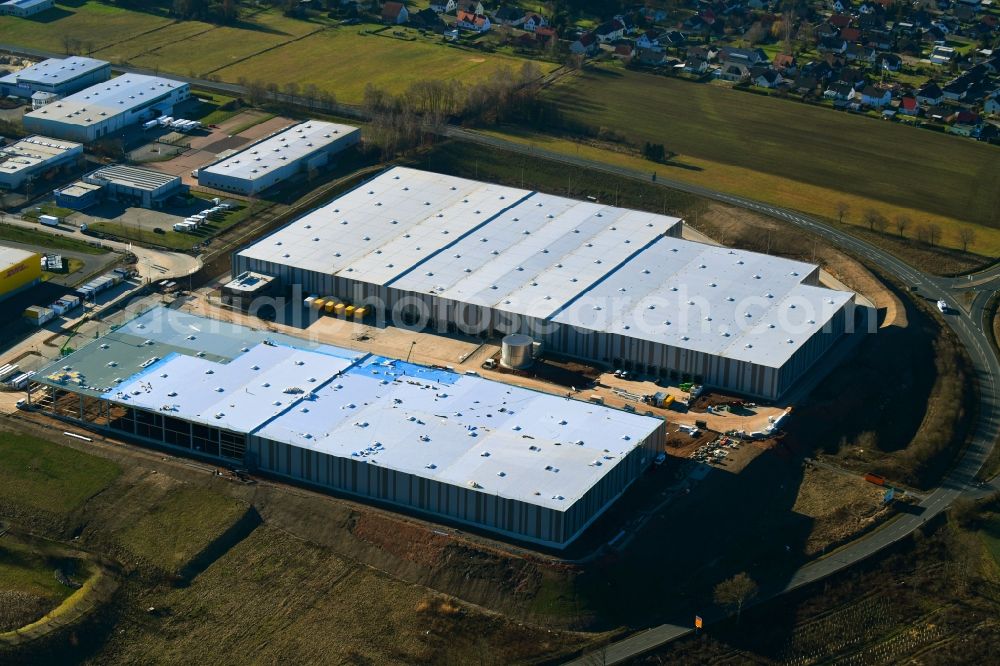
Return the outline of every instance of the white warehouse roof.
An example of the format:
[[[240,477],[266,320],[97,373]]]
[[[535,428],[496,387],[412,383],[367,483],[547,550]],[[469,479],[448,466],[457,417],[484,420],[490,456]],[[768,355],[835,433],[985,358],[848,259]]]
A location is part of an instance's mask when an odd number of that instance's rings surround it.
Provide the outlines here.
[[[64,59],[52,58],[40,62],[3,77],[2,81],[11,84],[24,83],[29,84],[57,86],[80,76],[100,69],[110,64],[106,61],[82,56],[71,56]]]
[[[308,156],[324,147],[348,136],[360,134],[360,130],[352,126],[315,120],[308,120],[283,130],[230,156],[199,170],[199,173],[216,174],[251,181],[264,177],[274,170]]]
[[[4,271],[21,262],[32,257],[37,256],[35,253],[20,249],[7,246],[0,245],[0,272]]]
[[[680,219],[399,167],[389,171],[239,252],[241,256],[447,299],[774,367],[779,367],[853,297],[852,293],[814,287],[816,265],[678,239]]]
[[[84,127],[96,124],[144,105],[189,84],[166,78],[136,74],[125,74],[105,82],[94,85],[29,113],[24,117],[35,117]]]
[[[74,152],[82,153],[82,144],[37,135],[22,139],[10,145],[0,148],[0,172],[7,174],[13,174],[21,171],[32,170],[41,166],[50,161],[58,160],[69,153]]]
[[[54,362],[36,375],[42,383],[87,392],[88,385],[113,383],[107,378],[124,371],[117,385],[98,394],[109,400],[192,422],[219,427],[455,485],[558,510],[566,510],[658,428],[663,421],[589,403],[546,394],[481,378],[272,334],[157,307],[119,329]]]

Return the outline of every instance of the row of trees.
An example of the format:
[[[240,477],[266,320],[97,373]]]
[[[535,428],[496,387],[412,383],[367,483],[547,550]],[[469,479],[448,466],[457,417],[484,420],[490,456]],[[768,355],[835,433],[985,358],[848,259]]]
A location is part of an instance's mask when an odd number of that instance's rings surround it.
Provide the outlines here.
[[[908,238],[907,231],[911,229],[915,232],[914,237],[919,241],[934,246],[940,245],[943,237],[943,231],[941,225],[932,222],[916,225],[911,217],[901,213],[890,219],[874,208],[869,208],[862,212],[862,219],[864,223],[872,232],[885,233],[891,228],[901,238]],[[962,247],[963,253],[976,243],[976,234],[973,228],[961,226],[954,231],[955,238]],[[845,202],[839,202],[835,205],[839,223],[843,223],[850,212],[850,206]]]

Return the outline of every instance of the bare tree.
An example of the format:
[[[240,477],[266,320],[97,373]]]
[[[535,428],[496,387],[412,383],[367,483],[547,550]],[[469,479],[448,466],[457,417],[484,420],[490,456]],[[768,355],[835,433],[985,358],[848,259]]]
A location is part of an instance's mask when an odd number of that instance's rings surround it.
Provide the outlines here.
[[[940,243],[942,232],[941,226],[935,223],[930,223],[927,225],[928,231],[928,242],[932,245],[937,245]]]
[[[870,230],[875,231],[877,226],[881,226],[883,230],[885,227],[885,218],[878,211],[873,208],[869,208],[864,213],[864,221],[869,226]]]
[[[963,252],[968,252],[969,247],[975,243],[976,237],[975,229],[963,226],[958,229],[957,235],[962,246]]]
[[[713,598],[717,604],[736,610],[738,620],[745,603],[755,597],[759,590],[757,583],[750,578],[745,572],[740,572],[731,578],[721,582],[715,586]]]
[[[888,225],[888,221],[883,215],[879,214],[873,221],[873,229],[877,232],[881,234],[885,232]]]
[[[843,201],[838,201],[835,206],[838,217],[838,222],[843,223],[845,218],[850,210],[850,205]]]
[[[900,214],[895,217],[895,227],[897,232],[900,237],[904,237],[906,229],[912,225],[912,221],[911,218],[904,214]]]
[[[297,82],[293,81],[289,81],[283,85],[283,91],[286,97],[288,102],[293,102],[299,93],[299,86]]]

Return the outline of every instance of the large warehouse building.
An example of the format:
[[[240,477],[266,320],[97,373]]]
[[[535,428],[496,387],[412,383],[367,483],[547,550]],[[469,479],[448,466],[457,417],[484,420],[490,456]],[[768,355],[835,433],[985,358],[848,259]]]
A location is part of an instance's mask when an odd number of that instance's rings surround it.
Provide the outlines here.
[[[30,399],[41,408],[138,439],[231,462],[328,489],[385,502],[542,545],[563,548],[583,532],[646,469],[665,444],[665,421],[444,370],[421,366],[177,312],[158,307],[37,372]]]
[[[201,186],[249,196],[255,195],[297,174],[325,166],[334,155],[358,143],[361,131],[356,127],[314,120],[309,120],[283,130],[260,141],[235,154],[198,170],[198,181]]]
[[[188,188],[183,183],[181,177],[153,170],[123,165],[110,165],[96,170],[85,175],[80,182],[71,184],[68,188],[56,192],[57,203],[75,209],[86,208],[73,199],[80,197],[88,198],[93,195],[93,191],[81,186],[86,184],[100,189],[99,195],[128,205],[133,205],[151,209],[163,207],[170,198],[186,194]]]
[[[26,114],[23,118],[25,128],[31,132],[87,143],[120,133],[128,127],[137,123],[171,113],[175,106],[189,97],[189,84],[160,77],[135,74],[126,74],[68,96]]]
[[[0,301],[37,283],[41,276],[41,258],[39,254],[15,248],[0,246]]]
[[[75,166],[83,157],[83,148],[82,144],[42,136],[30,136],[0,149],[0,188],[10,190],[20,188],[27,180],[42,177],[56,169],[68,166]]]
[[[80,56],[73,56],[63,59],[55,58],[48,59],[15,72],[0,77],[0,95],[30,98],[36,93],[46,93],[52,96],[63,97],[108,80],[111,74],[110,63],[102,60]]]
[[[529,334],[547,350],[671,379],[688,379],[755,396],[774,399],[786,391],[845,331],[854,313],[852,293],[820,287],[816,265],[679,239],[683,223],[676,218],[396,167],[233,255],[233,275],[249,271],[278,278],[286,291],[300,285],[303,292],[369,306],[393,322],[489,336],[510,333]]]

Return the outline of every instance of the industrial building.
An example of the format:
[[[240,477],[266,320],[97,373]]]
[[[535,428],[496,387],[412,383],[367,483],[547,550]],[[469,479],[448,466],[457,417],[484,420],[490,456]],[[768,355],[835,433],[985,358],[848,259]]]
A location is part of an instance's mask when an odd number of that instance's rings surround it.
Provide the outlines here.
[[[402,507],[422,514],[463,523],[528,542],[562,549],[576,538],[645,470],[665,444],[665,421],[448,371],[325,345],[157,307],[37,372],[28,399],[41,409],[138,440],[284,477],[306,484]]]
[[[171,113],[174,107],[188,98],[190,94],[189,84],[160,77],[135,74],[126,74],[70,95],[26,114],[23,119],[25,128],[33,132],[86,143],[110,136],[120,136],[125,129],[134,124]]]
[[[153,209],[163,207],[171,197],[187,194],[188,188],[182,182],[180,177],[153,170],[121,165],[111,165],[99,169],[85,175],[82,180],[56,191],[55,196],[57,205],[77,210],[82,210],[106,198],[130,205]]]
[[[55,202],[57,206],[74,210],[81,211],[101,202],[103,193],[102,186],[78,180],[60,189],[54,191]]]
[[[44,94],[49,101],[77,92],[108,80],[111,75],[110,62],[82,56],[72,56],[64,59],[56,58],[47,59],[18,71],[0,77],[0,95],[32,98],[37,94]]]
[[[358,143],[361,131],[356,127],[314,120],[309,120],[278,132],[236,153],[198,170],[198,182],[201,186],[249,196],[255,195],[295,175],[325,166],[333,156]]]
[[[0,4],[0,15],[10,15],[20,17],[28,17],[42,12],[52,8],[55,4],[55,0],[9,0]]]
[[[234,254],[233,275],[249,271],[278,278],[286,292],[300,284],[303,293],[336,298],[369,307],[396,324],[490,336],[514,333],[530,335],[549,351],[669,379],[689,380],[771,400],[785,392],[848,329],[854,314],[853,293],[819,287],[816,265],[679,239],[683,225],[680,219],[404,168],[394,168]]]
[[[31,136],[0,148],[0,189],[13,190],[21,187],[26,181],[37,179],[63,167],[74,166],[83,158],[83,145],[78,143],[41,136]]]
[[[41,258],[39,254],[15,248],[0,245],[0,301],[37,283],[41,276]]]

